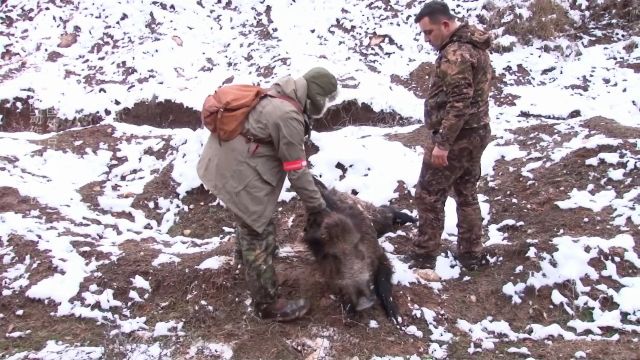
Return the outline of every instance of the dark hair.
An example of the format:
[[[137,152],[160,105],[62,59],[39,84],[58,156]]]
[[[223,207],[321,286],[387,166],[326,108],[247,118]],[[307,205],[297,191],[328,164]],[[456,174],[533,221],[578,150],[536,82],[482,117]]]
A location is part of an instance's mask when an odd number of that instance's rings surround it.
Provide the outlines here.
[[[454,20],[455,18],[451,12],[447,4],[442,1],[438,1],[434,0],[429,2],[425,4],[415,18],[415,23],[419,23],[419,22],[426,17],[432,22],[440,21],[444,19],[449,20]]]

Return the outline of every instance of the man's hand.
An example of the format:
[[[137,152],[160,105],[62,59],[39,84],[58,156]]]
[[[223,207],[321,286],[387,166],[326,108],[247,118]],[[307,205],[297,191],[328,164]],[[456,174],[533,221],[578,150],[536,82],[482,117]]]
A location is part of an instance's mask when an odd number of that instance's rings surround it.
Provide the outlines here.
[[[435,145],[432,154],[431,160],[432,164],[436,167],[443,167],[448,165],[448,162],[447,158],[448,154],[448,150],[444,150]]]
[[[305,228],[305,232],[319,231],[321,226],[325,219],[331,212],[330,210],[325,207],[325,208],[307,212],[307,220]]]

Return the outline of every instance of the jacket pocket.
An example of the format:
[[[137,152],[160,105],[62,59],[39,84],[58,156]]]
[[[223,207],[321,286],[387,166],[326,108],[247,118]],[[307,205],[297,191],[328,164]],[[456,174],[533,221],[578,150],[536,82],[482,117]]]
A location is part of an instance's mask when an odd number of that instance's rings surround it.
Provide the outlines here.
[[[237,192],[243,189],[254,179],[259,176],[256,170],[246,163],[245,163],[238,166],[234,169],[229,177],[229,181],[228,188],[231,192]]]
[[[274,187],[277,186],[281,179],[284,174],[284,170],[282,168],[282,163],[279,161],[274,161],[270,159],[264,159],[264,158],[257,161],[251,162],[251,166],[253,166],[262,179]]]

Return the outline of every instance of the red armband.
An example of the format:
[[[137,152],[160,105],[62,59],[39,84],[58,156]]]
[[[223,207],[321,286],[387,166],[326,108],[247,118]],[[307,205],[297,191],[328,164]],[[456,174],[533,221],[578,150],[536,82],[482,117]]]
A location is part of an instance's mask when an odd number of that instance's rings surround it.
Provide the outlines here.
[[[285,162],[283,162],[283,167],[284,171],[288,172],[289,171],[294,171],[299,170],[305,168],[307,164],[306,160],[300,159],[302,160],[297,160]]]

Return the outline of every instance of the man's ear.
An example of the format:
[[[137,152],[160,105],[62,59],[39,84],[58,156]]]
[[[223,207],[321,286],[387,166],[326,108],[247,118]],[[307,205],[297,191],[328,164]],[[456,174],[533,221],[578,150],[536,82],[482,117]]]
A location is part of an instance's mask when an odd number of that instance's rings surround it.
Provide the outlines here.
[[[451,22],[448,20],[442,20],[441,25],[445,31],[446,32],[448,32],[450,30],[451,26]]]

